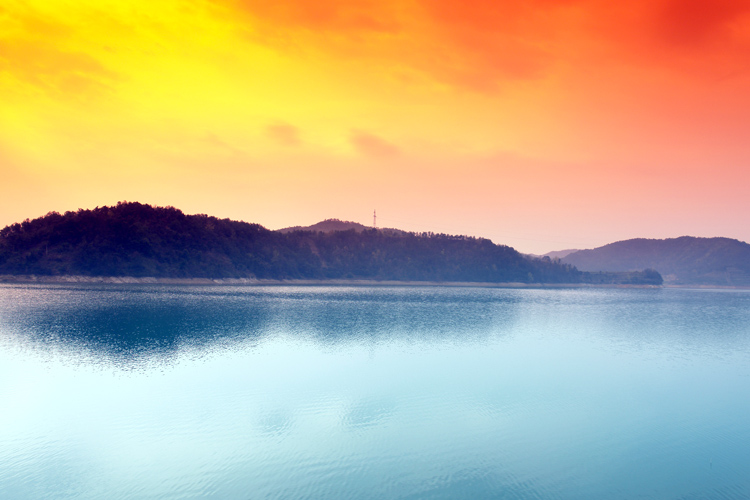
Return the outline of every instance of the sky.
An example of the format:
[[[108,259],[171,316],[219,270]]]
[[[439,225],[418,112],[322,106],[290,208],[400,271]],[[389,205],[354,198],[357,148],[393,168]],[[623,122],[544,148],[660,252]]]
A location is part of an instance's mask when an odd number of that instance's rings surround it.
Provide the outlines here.
[[[486,237],[529,253],[596,246],[633,237],[724,236],[750,242],[750,0],[531,0],[511,2],[484,0],[157,0],[0,0],[0,226],[47,214],[134,201],[262,224],[273,229],[336,218],[371,225],[373,210],[377,210],[378,226]]]

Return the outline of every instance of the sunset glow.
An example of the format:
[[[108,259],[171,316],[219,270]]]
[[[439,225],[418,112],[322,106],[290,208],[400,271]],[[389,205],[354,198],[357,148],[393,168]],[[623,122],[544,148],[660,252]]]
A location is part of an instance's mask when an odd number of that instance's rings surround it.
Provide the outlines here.
[[[616,3],[594,0],[536,0],[502,3],[485,0],[290,0],[282,2],[247,0],[118,1],[114,0],[2,1],[0,12],[0,226],[57,211],[91,208],[128,200],[259,223],[271,229],[312,223],[331,217],[370,224],[376,207],[379,226],[483,236],[526,252],[592,247],[632,237],[725,236],[750,241],[750,195],[750,2],[746,0],[668,0]]]

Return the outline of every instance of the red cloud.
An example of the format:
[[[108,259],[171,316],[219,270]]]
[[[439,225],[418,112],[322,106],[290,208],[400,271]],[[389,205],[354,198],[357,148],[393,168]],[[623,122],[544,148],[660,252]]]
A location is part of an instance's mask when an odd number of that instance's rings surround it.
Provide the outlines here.
[[[280,144],[288,146],[294,146],[301,143],[299,136],[299,129],[293,125],[282,123],[271,125],[266,128],[266,135]]]
[[[698,76],[726,74],[744,69],[750,47],[745,26],[750,26],[750,0],[636,0],[618,3],[607,0],[531,0],[520,2],[489,0],[294,0],[270,3],[262,0],[214,0],[236,6],[253,21],[252,38],[285,51],[290,48],[313,55],[324,53],[349,59],[369,60],[386,68],[410,68],[443,83],[482,92],[495,92],[507,81],[541,79],[561,69],[585,74],[603,64],[620,64],[656,67],[691,72]],[[674,50],[692,52],[689,58],[675,58]]]
[[[656,12],[655,23],[657,34],[662,40],[670,44],[679,45],[694,46],[710,40],[711,38],[722,35],[732,20],[745,13],[750,11],[750,3],[746,0],[669,0]]]
[[[352,134],[350,141],[355,148],[362,154],[369,157],[379,159],[391,158],[399,155],[400,151],[396,146],[375,135],[366,132],[354,130]]]

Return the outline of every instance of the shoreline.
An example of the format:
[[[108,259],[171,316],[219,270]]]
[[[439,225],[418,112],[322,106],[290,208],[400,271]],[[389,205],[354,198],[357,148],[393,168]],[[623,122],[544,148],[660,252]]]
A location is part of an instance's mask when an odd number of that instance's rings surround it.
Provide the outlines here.
[[[62,275],[58,276],[36,275],[0,275],[0,284],[38,284],[42,285],[57,284],[61,285],[72,284],[157,285],[192,286],[334,286],[433,287],[518,288],[541,289],[584,288],[646,288],[707,289],[750,290],[750,286],[741,286],[701,284],[676,284],[672,283],[659,285],[613,284],[570,283],[540,283],[500,282],[408,281],[361,279],[290,279],[284,280],[274,279],[238,278],[161,278],[151,277]]]
[[[30,275],[0,275],[0,284],[101,284],[211,286],[379,286],[388,287],[401,286],[424,287],[470,287],[493,288],[654,288],[661,288],[666,286],[648,285],[616,284],[564,283],[481,282],[458,282],[377,280],[365,279],[291,279],[287,280],[244,278],[167,278],[145,277],[119,277],[66,275],[56,276]]]

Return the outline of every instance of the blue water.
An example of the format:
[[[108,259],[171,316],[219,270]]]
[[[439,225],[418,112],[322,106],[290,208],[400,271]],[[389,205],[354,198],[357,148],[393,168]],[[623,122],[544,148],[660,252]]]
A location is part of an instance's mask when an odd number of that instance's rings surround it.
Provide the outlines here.
[[[415,287],[292,287],[30,286],[0,285],[0,499],[89,498],[388,499],[750,499],[750,292],[734,290],[640,289],[563,289],[559,290]]]

